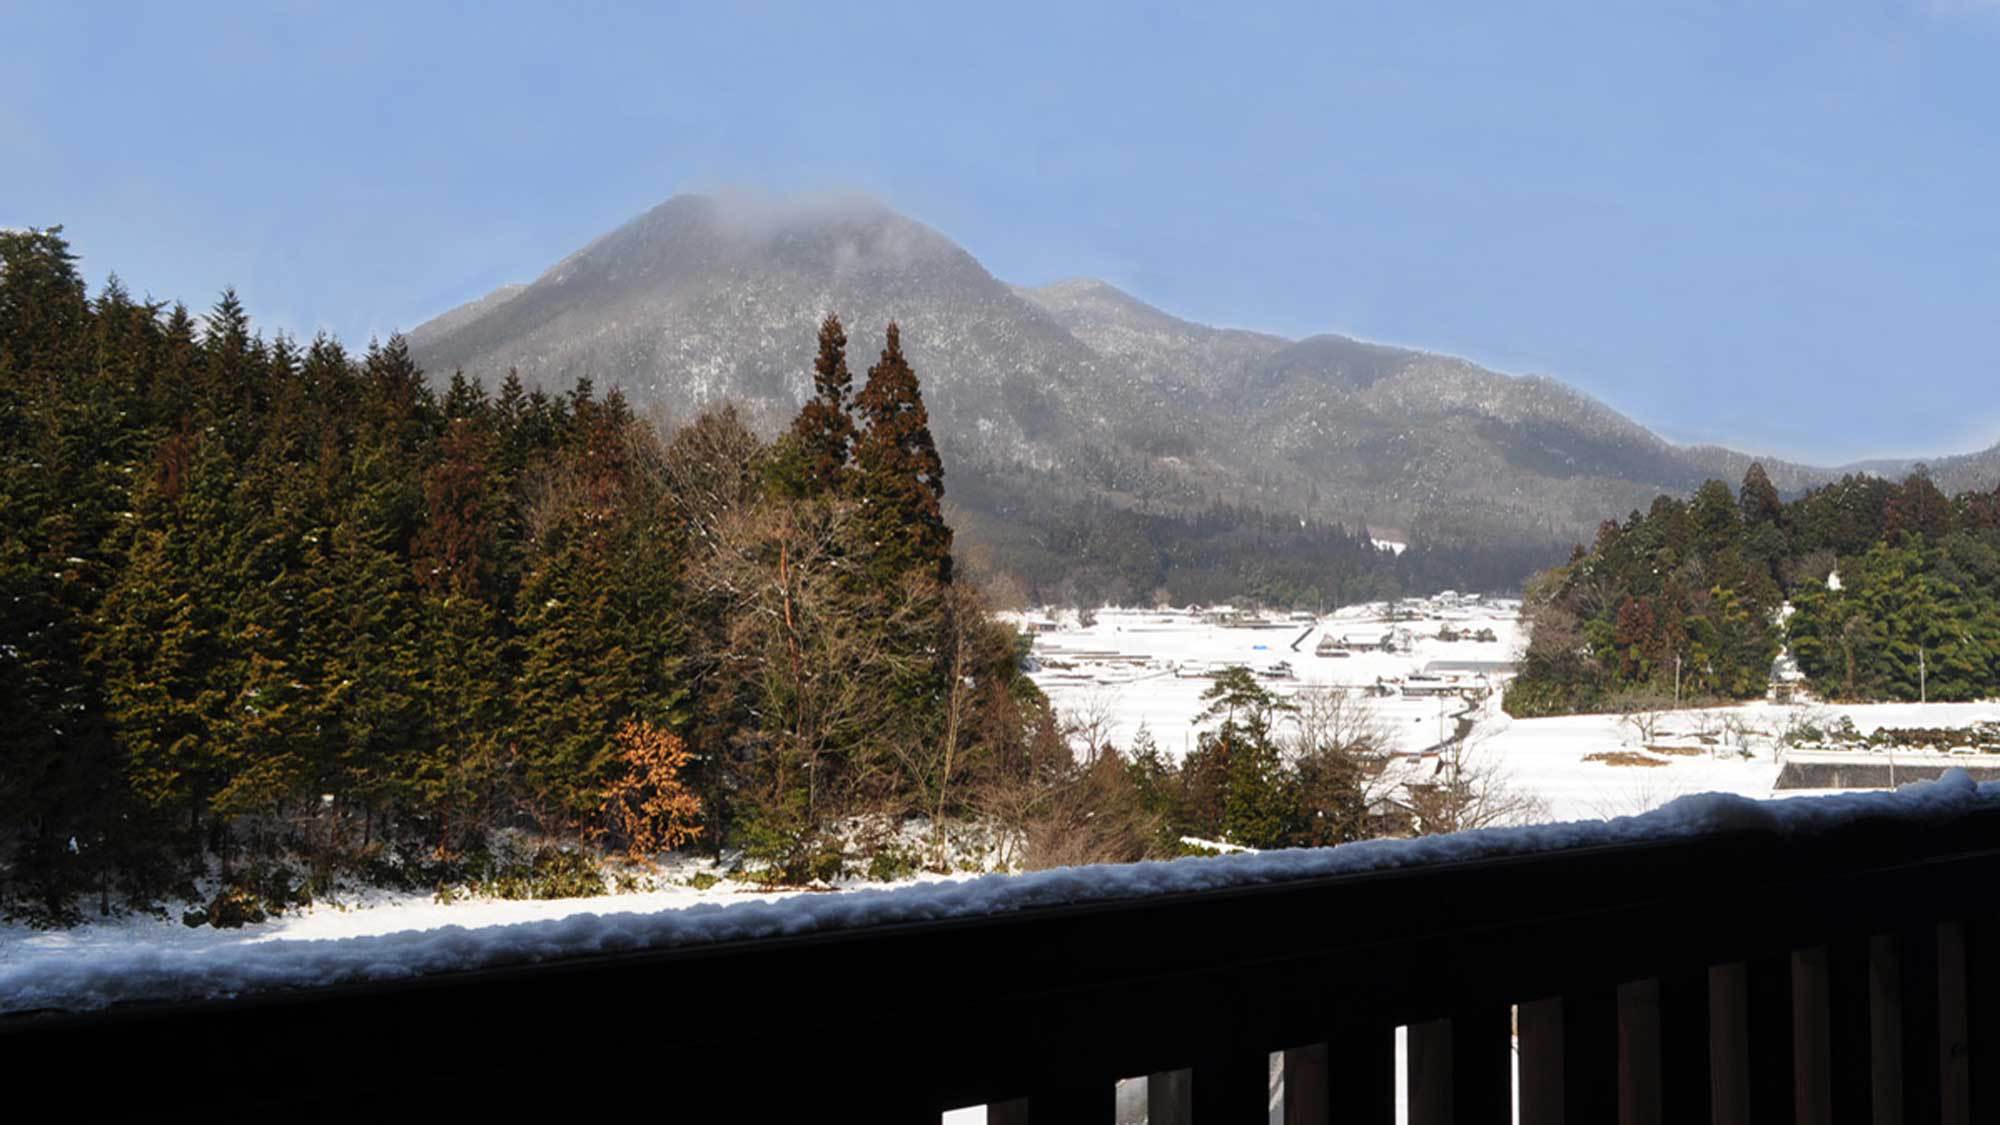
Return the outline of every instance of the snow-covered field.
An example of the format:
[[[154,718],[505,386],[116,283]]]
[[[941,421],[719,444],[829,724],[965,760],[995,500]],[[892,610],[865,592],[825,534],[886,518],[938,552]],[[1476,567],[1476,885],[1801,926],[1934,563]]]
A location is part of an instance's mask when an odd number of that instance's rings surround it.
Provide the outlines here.
[[[1235,663],[1261,673],[1280,661],[1290,664],[1292,678],[1264,680],[1267,686],[1283,696],[1307,688],[1340,686],[1359,691],[1384,683],[1398,685],[1435,661],[1505,663],[1517,659],[1522,641],[1516,601],[1456,597],[1390,605],[1378,603],[1349,607],[1307,621],[1269,614],[1266,628],[1213,623],[1223,611],[1100,609],[1089,627],[1078,626],[1074,615],[1026,614],[1018,618],[1056,626],[1035,639],[1034,653],[1041,667],[1030,675],[1059,709],[1078,716],[1099,714],[1108,720],[1106,735],[1123,749],[1143,723],[1164,752],[1179,757],[1194,745],[1193,719],[1204,708],[1199,698],[1213,683],[1201,673]],[[1395,731],[1400,750],[1418,750],[1452,734],[1448,715],[1460,707],[1456,699],[1406,697],[1398,692],[1375,700],[1376,709]],[[1355,642],[1339,656],[1315,655],[1320,642],[1328,638]],[[1437,639],[1444,627],[1465,635],[1491,629],[1494,641]],[[1388,635],[1399,650],[1387,653],[1368,643]],[[1470,673],[1455,679],[1469,686],[1482,678]]]
[[[1727,792],[1755,798],[1817,796],[1821,791],[1775,788],[1785,752],[1778,739],[1788,725],[1806,717],[1849,717],[1863,735],[1884,727],[1967,727],[1978,722],[2000,720],[2000,701],[1970,703],[1827,705],[1798,706],[1759,702],[1723,708],[1663,713],[1650,740],[1616,717],[1604,715],[1512,720],[1493,707],[1484,716],[1473,738],[1486,737],[1479,751],[1493,756],[1510,782],[1543,797],[1553,820],[1566,820],[1634,814],[1690,793]],[[1657,765],[1616,765],[1586,760],[1589,755],[1621,752],[1661,763]],[[1647,745],[1672,747],[1677,753],[1646,753]]]
[[[1822,720],[1847,716],[1863,735],[1881,727],[1963,727],[2000,718],[2000,703],[1798,706],[1761,702],[1732,707],[1665,713],[1648,735],[1611,714],[1513,721],[1498,706],[1507,671],[1469,667],[1516,661],[1527,639],[1513,600],[1450,596],[1418,601],[1351,606],[1307,621],[1268,614],[1271,629],[1222,624],[1218,611],[1100,609],[1089,627],[1079,625],[1074,614],[1025,613],[1016,619],[1041,625],[1033,650],[1041,666],[1031,675],[1058,708],[1077,720],[1094,721],[1111,743],[1125,749],[1143,725],[1165,753],[1178,758],[1193,747],[1209,669],[1236,663],[1263,673],[1282,660],[1293,676],[1263,680],[1280,696],[1327,685],[1392,693],[1367,696],[1399,753],[1418,754],[1456,733],[1451,716],[1468,705],[1459,698],[1424,694],[1443,685],[1493,689],[1474,712],[1468,755],[1504,785],[1539,799],[1542,817],[1551,821],[1598,819],[1646,811],[1687,793],[1722,792],[1757,798],[1802,794],[1774,789],[1780,770],[1778,735],[1810,711]],[[1338,657],[1314,655],[1324,638],[1364,642],[1388,634],[1396,651],[1357,651]],[[1462,637],[1448,642],[1437,637],[1445,627]],[[1494,641],[1464,639],[1490,629]],[[1625,764],[1589,759],[1610,754]],[[1444,681],[1421,679],[1428,668]]]

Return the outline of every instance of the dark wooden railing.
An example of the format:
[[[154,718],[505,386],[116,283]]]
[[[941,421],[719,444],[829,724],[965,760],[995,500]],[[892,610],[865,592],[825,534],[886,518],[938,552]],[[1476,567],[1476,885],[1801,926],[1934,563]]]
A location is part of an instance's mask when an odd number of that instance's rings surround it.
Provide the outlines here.
[[[1667,842],[1577,849],[1357,875],[537,965],[215,1003],[0,1020],[0,1073],[17,1092],[43,1081],[95,1117],[458,1119],[480,1111],[600,1119],[636,1106],[663,1120],[935,1122],[946,1108],[985,1103],[994,1122],[1111,1122],[1116,1081],[1147,1074],[1151,1121],[1264,1122],[1270,1053],[1283,1052],[1285,1121],[1385,1124],[1395,1117],[1394,1029],[1408,1027],[1409,1113],[1414,1124],[1509,1121],[1517,1061],[1521,1120],[1534,1123],[2000,1122],[2000,813],[1981,812],[1948,820],[1858,819],[1806,834],[1753,828]]]

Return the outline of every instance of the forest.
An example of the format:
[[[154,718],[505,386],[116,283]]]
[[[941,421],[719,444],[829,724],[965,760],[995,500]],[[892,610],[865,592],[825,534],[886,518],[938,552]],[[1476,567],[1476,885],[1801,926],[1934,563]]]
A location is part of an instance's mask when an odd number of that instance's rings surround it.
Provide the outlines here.
[[[1738,490],[1712,479],[1686,501],[1663,495],[1645,512],[1602,524],[1592,547],[1530,580],[1526,610],[1533,622],[1532,643],[1504,701],[1510,714],[1525,717],[1684,701],[1742,700],[1765,694],[1775,661],[1787,647],[1813,692],[1832,700],[1965,700],[1991,697],[2000,678],[2000,489],[1946,496],[1921,468],[1900,482],[1854,474],[1785,501],[1759,465],[1752,465]]]
[[[206,312],[132,297],[114,277],[92,297],[59,228],[0,233],[0,913],[46,925],[181,900],[188,924],[237,925],[354,884],[531,898],[605,892],[605,860],[693,847],[739,856],[743,877],[769,885],[810,886],[855,870],[879,878],[950,866],[945,825],[985,823],[1017,843],[1011,867],[1184,855],[1183,835],[1256,846],[1334,842],[1369,834],[1366,789],[1379,770],[1380,732],[1359,705],[1282,703],[1243,673],[1218,684],[1211,727],[1186,763],[1168,761],[1147,738],[1122,751],[1052,709],[1021,670],[1026,640],[996,621],[969,571],[993,558],[956,550],[919,378],[903,357],[895,324],[857,388],[844,327],[833,315],[800,348],[814,391],[784,434],[763,440],[727,405],[665,432],[589,382],[552,395],[509,376],[493,392],[459,375],[434,385],[396,337],[353,355],[334,339],[263,338],[232,292]],[[1351,533],[1219,510],[1188,526],[1300,551],[1331,544],[1362,575],[1395,560]],[[1299,599],[1315,587],[1279,560],[1270,597]],[[1229,570],[1194,536],[1174,547],[1184,565]],[[912,849],[895,825],[925,825],[932,843]]]
[[[221,881],[216,910],[239,897],[279,907],[345,873],[415,887],[580,872],[570,844],[638,854],[679,846],[738,847],[765,879],[796,884],[842,862],[831,826],[851,814],[953,816],[1001,787],[1063,784],[1073,766],[1043,698],[1019,672],[1021,643],[953,572],[942,479],[916,375],[902,358],[895,327],[857,390],[837,319],[820,330],[813,400],[775,443],[758,439],[725,407],[665,435],[589,384],[552,396],[509,379],[492,394],[462,377],[434,390],[397,338],[353,356],[332,339],[261,338],[232,293],[199,319],[183,307],[135,300],[114,279],[91,298],[59,230],[0,232],[0,908],[49,921],[75,920],[82,902],[148,904]],[[549,842],[524,873],[496,871],[486,840],[510,826]]]
[[[1499,592],[1519,590],[1526,576],[1562,558],[1567,544],[1469,543],[1441,534],[1418,535],[1399,553],[1377,547],[1364,529],[1217,500],[1193,510],[1140,510],[1091,498],[1053,473],[1019,466],[973,465],[960,475],[959,495],[982,494],[982,502],[960,511],[959,517],[978,541],[967,556],[988,589],[1003,602],[1076,606],[1232,603],[1314,611],[1367,601],[1426,595],[1445,589]]]

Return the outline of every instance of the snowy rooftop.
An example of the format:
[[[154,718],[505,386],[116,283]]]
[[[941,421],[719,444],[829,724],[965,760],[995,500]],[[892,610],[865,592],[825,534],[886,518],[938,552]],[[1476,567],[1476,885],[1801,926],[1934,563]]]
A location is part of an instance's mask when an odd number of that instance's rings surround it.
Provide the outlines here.
[[[1906,786],[1898,791],[1762,802],[1727,794],[1689,795],[1646,814],[1603,821],[1488,830],[1405,841],[1378,840],[1330,848],[1064,869],[914,886],[642,913],[587,912],[602,900],[579,900],[578,913],[547,920],[474,928],[456,925],[322,941],[271,941],[192,947],[137,941],[79,956],[0,947],[0,1011],[93,1009],[121,1003],[154,1003],[227,998],[280,989],[402,980],[424,975],[605,954],[1015,912],[1072,904],[1221,889],[1576,848],[1684,839],[1721,831],[1761,830],[1808,836],[1857,818],[1948,819],[1976,810],[2000,809],[2000,784],[1976,785],[1960,770],[1937,781]]]

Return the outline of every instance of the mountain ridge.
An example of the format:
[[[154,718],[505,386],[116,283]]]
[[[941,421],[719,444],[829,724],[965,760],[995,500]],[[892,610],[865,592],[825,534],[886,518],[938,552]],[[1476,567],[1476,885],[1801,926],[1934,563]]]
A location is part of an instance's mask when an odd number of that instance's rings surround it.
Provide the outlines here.
[[[782,426],[805,398],[815,325],[830,310],[843,316],[857,378],[871,362],[883,323],[895,318],[924,387],[941,450],[961,473],[1043,473],[1059,491],[1133,511],[1193,511],[1218,502],[1356,526],[1396,528],[1437,542],[1585,541],[1599,522],[1645,506],[1660,492],[1686,493],[1713,475],[1735,480],[1760,460],[1781,490],[1794,491],[1849,470],[1801,465],[1711,445],[1679,446],[1590,395],[1549,376],[1499,373],[1458,357],[1326,333],[1299,339],[1184,320],[1098,279],[1078,278],[1032,287],[1005,284],[942,232],[869,199],[816,199],[802,204],[676,195],[566,256],[525,286],[505,287],[427,321],[408,336],[419,361],[437,377],[459,369],[490,381],[509,369],[558,391],[584,375],[670,417],[684,417],[728,398],[768,434]],[[1931,463],[1972,479],[2000,467],[1999,448]]]

